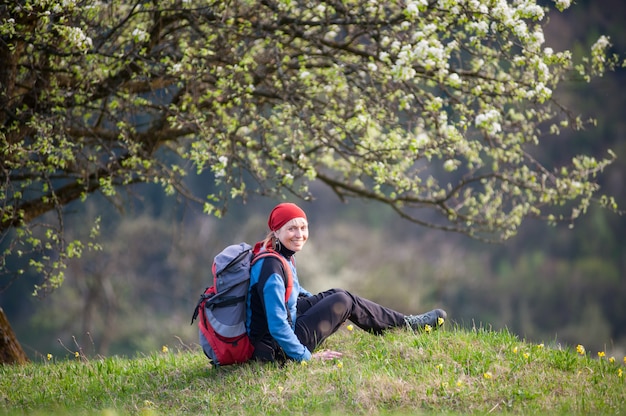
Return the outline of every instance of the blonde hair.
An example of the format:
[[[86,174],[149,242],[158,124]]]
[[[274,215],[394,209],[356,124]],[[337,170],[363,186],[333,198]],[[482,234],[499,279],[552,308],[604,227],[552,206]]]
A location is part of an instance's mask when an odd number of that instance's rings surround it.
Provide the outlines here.
[[[271,248],[275,250],[277,249],[277,244],[278,239],[275,234],[278,231],[283,228],[295,225],[297,226],[308,225],[308,221],[305,218],[300,217],[294,218],[289,221],[282,226],[279,230],[273,231],[269,231],[264,240],[263,241],[263,247],[267,248]]]

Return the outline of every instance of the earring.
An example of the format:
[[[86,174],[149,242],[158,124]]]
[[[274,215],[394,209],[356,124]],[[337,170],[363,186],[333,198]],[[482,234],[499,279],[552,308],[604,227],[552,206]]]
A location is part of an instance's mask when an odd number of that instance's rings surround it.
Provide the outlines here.
[[[276,238],[275,243],[275,249],[276,251],[280,251],[281,249],[281,245],[280,240]]]

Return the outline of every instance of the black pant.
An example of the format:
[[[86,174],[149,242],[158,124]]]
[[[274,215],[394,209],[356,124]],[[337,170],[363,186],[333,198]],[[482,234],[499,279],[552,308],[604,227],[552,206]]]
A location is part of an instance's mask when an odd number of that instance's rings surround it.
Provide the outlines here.
[[[297,304],[297,317],[295,325],[295,333],[299,340],[304,345],[312,352],[329,336],[338,330],[345,321],[349,320],[363,330],[376,334],[381,334],[384,330],[405,325],[404,319],[405,315],[377,304],[369,300],[352,294],[342,289],[331,289],[313,296],[300,298]]]

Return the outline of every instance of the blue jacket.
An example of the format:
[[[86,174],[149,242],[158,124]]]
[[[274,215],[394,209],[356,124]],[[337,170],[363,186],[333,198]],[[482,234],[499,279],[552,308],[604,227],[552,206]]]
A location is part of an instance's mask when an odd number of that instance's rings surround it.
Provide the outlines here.
[[[283,255],[287,260],[292,270],[293,280],[293,288],[289,299],[285,305],[285,279],[282,274],[282,261],[270,257],[261,259],[252,266],[250,284],[247,300],[248,304],[247,311],[246,325],[248,333],[253,343],[269,335],[276,341],[288,357],[297,361],[310,360],[311,352],[303,345],[299,341],[294,332],[297,315],[297,300],[300,295],[311,296],[309,292],[300,286],[292,256],[288,257]]]

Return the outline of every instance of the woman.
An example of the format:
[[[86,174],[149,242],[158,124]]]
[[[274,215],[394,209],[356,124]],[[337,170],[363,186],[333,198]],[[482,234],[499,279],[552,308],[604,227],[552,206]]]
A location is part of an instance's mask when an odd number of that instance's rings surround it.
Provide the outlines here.
[[[271,211],[268,221],[270,232],[262,243],[262,249],[273,248],[287,259],[293,275],[293,287],[290,298],[285,302],[285,274],[282,269],[283,264],[279,259],[267,257],[256,262],[251,269],[251,277],[248,301],[247,331],[255,348],[254,359],[261,361],[282,361],[289,360],[304,361],[313,358],[330,359],[340,357],[341,353],[327,350],[312,354],[315,349],[329,336],[338,330],[345,321],[349,320],[362,329],[375,334],[380,334],[387,329],[407,326],[415,330],[430,325],[433,329],[442,325],[447,313],[439,308],[421,315],[405,315],[341,289],[333,289],[313,295],[300,286],[297,278],[294,255],[303,248],[308,238],[308,224],[305,212],[294,203],[281,203]]]

